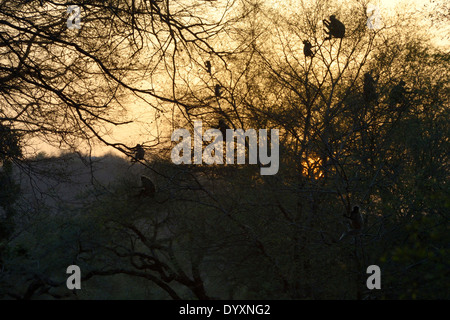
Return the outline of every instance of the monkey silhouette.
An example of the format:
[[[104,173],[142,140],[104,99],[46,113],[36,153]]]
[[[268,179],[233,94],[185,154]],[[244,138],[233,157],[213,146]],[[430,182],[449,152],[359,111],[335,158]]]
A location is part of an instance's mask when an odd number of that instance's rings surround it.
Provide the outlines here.
[[[354,206],[352,212],[351,210],[350,215],[342,215],[346,218],[350,219],[350,228],[342,234],[339,240],[340,241],[344,239],[348,236],[356,236],[360,234],[361,234],[363,226],[363,220],[358,206]]]
[[[205,64],[206,69],[209,74],[211,74],[211,63],[210,61],[206,61]]]
[[[148,197],[152,198],[155,196],[156,190],[155,186],[151,179],[148,177],[144,175],[141,176],[141,181],[142,187],[139,197]]]
[[[368,72],[364,74],[364,83],[363,87],[364,99],[366,103],[375,102],[379,101],[378,100],[378,96],[376,90],[376,85],[375,81],[369,72]]]
[[[226,130],[231,128],[225,123],[226,122],[222,119],[220,119],[216,128],[220,130],[222,134],[223,138],[224,141],[226,138]]]
[[[389,97],[389,101],[392,106],[405,102],[405,96],[406,92],[405,85],[406,83],[402,80],[400,80],[398,84],[393,87],[390,93]]]
[[[221,95],[222,94],[221,89],[222,88],[221,85],[217,84],[215,86],[215,96],[219,98]]]
[[[304,46],[303,51],[305,56],[309,57],[313,57],[314,56],[314,52],[312,50],[313,46],[311,44],[308,40],[304,40],[303,42]]]
[[[325,26],[328,30],[323,29],[328,36],[328,37],[325,38],[325,40],[329,40],[334,37],[335,38],[344,38],[345,34],[345,25],[334,16],[336,15],[331,15],[329,19],[331,19],[329,21],[325,19],[324,18],[323,22]]]
[[[144,160],[145,155],[145,151],[141,145],[139,144],[137,144],[134,149],[135,151],[135,160]]]

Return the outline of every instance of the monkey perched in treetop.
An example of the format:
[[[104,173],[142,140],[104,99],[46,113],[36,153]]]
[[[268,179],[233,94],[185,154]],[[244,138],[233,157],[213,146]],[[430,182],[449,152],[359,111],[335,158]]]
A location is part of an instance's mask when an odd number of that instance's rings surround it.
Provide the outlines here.
[[[400,82],[392,88],[392,89],[389,96],[389,100],[390,104],[394,106],[397,104],[405,102],[405,97],[406,91],[405,87],[404,87],[406,83],[402,80],[400,80]]]
[[[303,42],[304,46],[303,51],[304,51],[304,55],[308,57],[312,57],[314,56],[314,52],[312,50],[313,46],[311,44],[308,40],[304,40]]]
[[[339,240],[339,241],[345,238],[350,235],[355,236],[360,234],[362,230],[363,226],[363,219],[358,206],[354,206],[352,212],[351,210],[350,215],[346,215],[344,214],[343,216],[351,220],[350,223],[350,229],[342,234]]]
[[[330,21],[324,19],[323,22],[325,26],[328,30],[324,29],[325,33],[327,33],[328,37],[324,39],[329,41],[332,37],[337,38],[344,38],[345,34],[345,25],[334,16],[336,15],[331,15],[330,17]]]
[[[365,103],[376,102],[378,101],[378,96],[376,91],[375,82],[375,81],[369,72],[368,72],[364,74],[364,84],[363,88],[364,96]]]
[[[208,73],[211,74],[211,65],[210,61],[206,61],[205,63],[205,67],[206,67]]]
[[[156,190],[154,183],[153,183],[149,177],[142,175],[141,177],[142,189],[139,195],[139,197],[148,197],[153,198],[155,194]]]
[[[217,84],[215,86],[215,95],[216,97],[220,97],[222,93],[221,92],[221,85]]]
[[[218,124],[217,129],[219,129],[221,131],[223,138],[224,141],[226,138],[226,130],[231,128],[225,123],[226,122],[222,119],[220,119]]]
[[[135,151],[135,160],[144,160],[145,152],[145,151],[141,145],[139,144],[137,144],[134,149]]]
[[[351,220],[351,225],[352,229],[357,230],[361,230],[363,225],[363,222],[362,217],[359,211],[359,207],[355,205],[349,216],[345,215],[343,216]]]

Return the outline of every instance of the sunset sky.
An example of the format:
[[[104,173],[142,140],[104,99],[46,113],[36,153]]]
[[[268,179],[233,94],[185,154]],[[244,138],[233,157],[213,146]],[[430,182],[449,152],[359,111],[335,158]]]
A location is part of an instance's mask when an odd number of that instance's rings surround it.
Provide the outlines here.
[[[124,299],[207,301],[307,300],[450,299],[447,270],[450,259],[449,118],[450,0],[144,0],[72,1],[2,0],[0,9],[0,300],[57,299],[117,300]],[[68,274],[77,265],[79,274]],[[71,12],[80,12],[80,22]]]
[[[161,134],[161,130],[164,126],[164,117],[169,115],[156,114],[154,110],[144,105],[139,101],[130,99],[126,107],[128,111],[128,119],[134,120],[133,124],[116,127],[106,128],[110,133],[110,142],[122,142],[130,146],[133,146],[139,143],[151,146],[156,139]],[[433,23],[429,14],[433,14],[431,0],[375,0],[367,2],[376,5],[380,8],[381,16],[384,23],[393,17],[399,12],[409,15],[415,15],[422,30],[430,34],[435,45],[445,50],[449,48],[450,44],[450,25],[444,21]],[[268,5],[282,12],[295,12],[296,9],[301,10],[300,1],[296,0],[267,0]],[[49,154],[58,154],[60,149],[38,141],[32,141],[27,149],[32,153],[43,151]],[[91,154],[98,156],[108,152],[117,152],[112,148],[103,146],[99,144],[94,147]]]

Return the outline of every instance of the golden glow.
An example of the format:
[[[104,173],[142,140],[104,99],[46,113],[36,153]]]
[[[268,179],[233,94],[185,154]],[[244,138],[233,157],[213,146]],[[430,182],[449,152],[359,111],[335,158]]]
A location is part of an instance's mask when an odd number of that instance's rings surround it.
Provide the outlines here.
[[[128,111],[126,118],[132,120],[134,123],[121,126],[108,126],[105,129],[107,133],[107,140],[112,143],[117,142],[123,143],[131,147],[139,143],[149,145],[153,145],[163,141],[157,140],[163,137],[167,140],[167,133],[171,130],[170,125],[172,114],[164,114],[156,112],[149,104],[144,103],[138,99],[130,97],[124,106]],[[429,19],[432,8],[430,0],[369,0],[361,2],[374,4],[380,7],[382,18],[385,17],[384,21],[400,12],[406,15],[412,14],[417,17],[418,23],[424,26],[423,30],[428,30],[430,35],[436,37],[435,43],[445,46],[448,42],[450,37],[446,36],[449,32],[450,25],[439,26],[433,25]],[[279,12],[280,16],[302,13],[302,5],[306,8],[311,0],[264,0],[265,8],[270,8]],[[303,174],[320,178],[323,174],[320,169],[320,164],[321,160],[318,158],[308,158],[308,160],[302,162],[303,170]],[[88,151],[93,148],[93,155],[101,155],[114,150],[111,148],[102,146],[100,143],[94,146],[90,145],[85,147],[83,151]],[[50,153],[57,153],[59,149],[48,146],[47,142],[37,143],[30,153],[40,150]],[[192,73],[192,77],[185,76],[191,81],[195,81],[195,70],[200,68],[195,65],[191,65],[189,61],[182,62],[188,75]],[[219,0],[211,4],[210,11],[215,7],[216,12],[222,12],[228,2],[223,0]],[[338,1],[340,6],[344,6],[345,3],[355,3],[354,0]],[[277,39],[271,39],[270,44],[275,43]],[[157,101],[150,101],[150,103],[157,105]],[[224,39],[215,39],[220,43]],[[165,82],[161,80],[162,86]],[[224,41],[227,45],[230,42]],[[275,45],[271,48],[278,48]]]
[[[304,176],[310,177],[315,179],[322,178],[324,175],[322,169],[321,171],[322,160],[318,157],[308,157],[307,160],[303,160],[302,163],[302,172]]]

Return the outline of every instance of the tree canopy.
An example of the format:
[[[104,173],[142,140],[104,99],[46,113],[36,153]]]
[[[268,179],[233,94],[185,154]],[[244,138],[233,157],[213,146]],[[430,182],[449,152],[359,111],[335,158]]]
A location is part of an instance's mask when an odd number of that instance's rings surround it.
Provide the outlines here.
[[[255,0],[215,1],[168,0],[76,1],[80,9],[80,28],[69,28],[66,1],[2,1],[0,7],[0,207],[5,210],[0,237],[0,297],[21,299],[38,298],[269,299],[447,299],[449,269],[449,96],[448,53],[420,32],[418,16],[406,11],[381,11],[381,20],[368,24],[372,9],[366,1],[298,0],[290,6]],[[195,120],[201,120],[205,129],[279,129],[279,170],[275,175],[261,176],[260,164],[228,165],[173,164],[170,157],[174,144],[170,135],[176,128],[192,130]],[[83,289],[75,294],[65,287],[67,266],[74,264],[81,266]],[[381,291],[366,288],[367,266],[379,265],[383,273]],[[62,149],[61,156],[48,156],[31,152],[33,138]],[[345,25],[345,34],[330,37],[323,28],[332,15]],[[355,205],[359,206],[363,225],[357,234],[349,218]],[[97,156],[92,153],[98,145],[113,147],[117,154]],[[138,137],[139,141],[115,136],[116,127]]]

